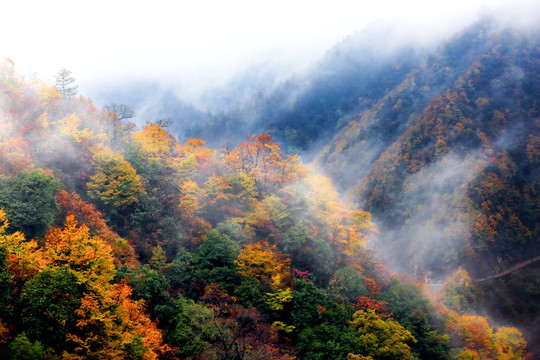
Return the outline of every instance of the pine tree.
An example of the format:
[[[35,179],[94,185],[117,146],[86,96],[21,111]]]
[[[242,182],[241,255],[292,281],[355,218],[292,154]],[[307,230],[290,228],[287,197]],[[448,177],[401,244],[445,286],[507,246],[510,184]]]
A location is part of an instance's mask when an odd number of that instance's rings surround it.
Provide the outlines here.
[[[66,98],[72,98],[77,94],[78,86],[72,84],[76,81],[71,75],[71,71],[64,68],[62,68],[56,77],[55,84],[56,89]]]

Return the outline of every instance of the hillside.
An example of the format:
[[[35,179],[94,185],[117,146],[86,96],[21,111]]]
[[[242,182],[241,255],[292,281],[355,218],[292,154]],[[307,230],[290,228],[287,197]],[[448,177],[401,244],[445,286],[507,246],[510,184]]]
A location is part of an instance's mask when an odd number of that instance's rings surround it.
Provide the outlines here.
[[[316,161],[357,206],[371,213],[381,233],[372,243],[378,255],[394,269],[438,282],[460,266],[466,269],[473,279],[486,278],[518,263],[539,255],[540,227],[540,126],[538,108],[540,93],[540,32],[499,27],[494,21],[484,20],[458,35],[425,58],[422,64],[409,72],[402,82],[347,124],[318,154]],[[539,333],[540,308],[534,299],[540,298],[538,264],[532,264],[506,276],[477,283],[484,295],[476,299],[476,308],[487,309],[502,322],[517,321],[524,326],[532,326],[531,333]]]
[[[418,65],[426,49],[392,43],[394,31],[376,28],[349,36],[326,53],[324,57],[303,73],[297,74],[283,81],[272,83],[268,79],[266,88],[260,88],[249,96],[236,90],[238,81],[248,83],[257,81],[261,75],[255,75],[248,73],[233,81],[227,89],[236,99],[235,105],[224,110],[215,109],[212,120],[197,125],[187,133],[191,136],[203,137],[211,143],[222,146],[222,138],[240,140],[244,134],[266,131],[280,141],[286,149],[301,153],[304,158],[312,157],[312,151],[330,140],[336,133],[360,112],[372,106],[374,101],[402,82],[414,66]],[[215,137],[217,133],[227,135],[223,137]],[[242,102],[237,99],[248,98]]]
[[[300,162],[299,156],[285,153],[269,134],[253,135],[226,149],[216,151],[197,138],[181,143],[158,124],[149,123],[141,128],[122,120],[114,110],[100,110],[73,88],[56,88],[19,75],[9,60],[0,65],[0,355],[7,359],[382,359],[525,358],[527,344],[517,327],[492,325],[486,317],[474,313],[470,303],[477,290],[466,271],[460,269],[448,278],[435,299],[424,284],[411,282],[407,277],[387,270],[372,254],[366,243],[378,231],[369,212],[345,206],[330,180]]]

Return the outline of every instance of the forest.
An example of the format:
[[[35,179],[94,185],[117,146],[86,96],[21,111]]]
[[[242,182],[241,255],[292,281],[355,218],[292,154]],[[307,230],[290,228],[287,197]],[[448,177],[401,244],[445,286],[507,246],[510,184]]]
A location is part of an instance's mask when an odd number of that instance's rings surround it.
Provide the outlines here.
[[[285,152],[267,131],[246,136],[242,141],[222,149],[212,149],[199,137],[180,142],[167,131],[167,124],[148,122],[141,128],[129,122],[129,111],[114,103],[99,110],[90,99],[78,94],[68,70],[59,73],[64,82],[53,86],[18,74],[13,63],[7,59],[0,66],[0,355],[7,359],[403,359],[528,359],[526,338],[515,326],[498,326],[474,306],[483,292],[463,267],[454,270],[435,292],[423,281],[389,270],[366,244],[381,231],[367,210],[344,202],[328,177],[312,165],[303,164],[298,155]],[[486,215],[498,204],[488,204],[483,208]],[[501,182],[487,173],[485,181]]]
[[[468,304],[479,313],[491,316],[498,324],[516,325],[528,335],[530,350],[537,354],[540,350],[540,308],[537,300],[540,296],[539,256],[540,225],[540,189],[538,100],[540,96],[540,33],[536,27],[526,29],[502,23],[486,16],[433,48],[403,45],[390,50],[379,45],[392,41],[391,36],[369,32],[348,37],[331,49],[309,74],[290,79],[240,108],[221,114],[202,128],[212,135],[217,128],[228,129],[234,118],[243,119],[246,129],[263,129],[278,139],[286,151],[298,152],[303,159],[309,159],[331,179],[341,198],[353,207],[370,212],[379,232],[369,235],[368,246],[379,260],[391,269],[436,287],[461,269],[466,270],[478,291]]]

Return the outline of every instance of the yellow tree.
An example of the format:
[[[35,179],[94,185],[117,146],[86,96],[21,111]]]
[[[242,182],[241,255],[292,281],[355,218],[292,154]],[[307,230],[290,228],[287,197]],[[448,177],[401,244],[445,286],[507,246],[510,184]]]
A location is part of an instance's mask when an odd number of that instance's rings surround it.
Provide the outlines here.
[[[490,325],[486,317],[471,315],[461,315],[450,309],[447,313],[447,326],[454,343],[460,346],[461,350],[456,358],[461,359],[486,359],[509,360],[517,360],[525,358],[527,343],[520,332],[516,328],[510,327],[501,327],[495,331]]]
[[[130,163],[126,161],[120,153],[113,151],[104,151],[94,155],[93,160],[96,171],[95,175],[91,176],[91,181],[87,184],[88,188],[88,195],[93,198],[101,200],[105,204],[110,205],[117,209],[123,209],[130,205],[138,202],[140,196],[146,192],[142,184],[142,180]]]
[[[283,231],[284,227],[289,223],[288,218],[290,214],[286,206],[279,197],[273,195],[267,196],[261,201],[253,201],[251,210],[244,216],[245,228],[247,233],[252,235],[258,233],[264,236],[270,236],[277,231]]]
[[[181,180],[195,180],[202,185],[214,172],[218,165],[219,160],[217,156],[217,151],[213,149],[208,148],[203,140],[195,138],[196,139],[189,139],[183,146],[176,143],[176,152],[179,156],[174,159],[174,165]]]
[[[351,210],[342,203],[337,192],[333,186],[330,179],[324,176],[318,175],[312,175],[305,178],[305,182],[307,186],[307,201],[310,212],[321,226],[318,230],[320,235],[324,236],[330,243],[342,253],[347,256],[354,256],[365,244],[367,232],[377,232],[374,223],[371,222],[371,215],[367,212],[359,210]]]
[[[155,124],[149,124],[144,126],[142,131],[133,134],[133,141],[152,159],[160,159],[171,154],[171,150],[176,142],[176,139],[160,126]]]
[[[277,252],[275,245],[270,245],[267,241],[263,241],[248,243],[241,249],[237,259],[233,262],[236,264],[238,271],[241,275],[254,278],[258,280],[263,284],[272,286],[272,288],[278,288],[282,286],[285,279],[289,276],[290,270],[289,266],[291,261],[288,255]]]
[[[521,359],[526,355],[527,342],[523,337],[520,331],[514,327],[502,327],[496,330],[495,337],[495,343],[497,354],[496,360],[516,360]]]
[[[94,205],[84,202],[77,193],[71,193],[61,190],[57,194],[55,199],[65,213],[65,215],[74,215],[78,221],[88,226],[92,234],[99,236],[103,240],[110,245],[115,259],[115,264],[118,266],[124,265],[133,268],[139,264],[136,258],[135,251],[128,241],[122,238],[107,225],[102,213],[95,209]]]
[[[358,342],[362,344],[363,350],[361,355],[350,356],[349,359],[361,359],[365,358],[380,359],[410,360],[414,359],[408,344],[416,341],[410,332],[397,322],[389,318],[384,319],[378,315],[371,309],[364,310],[360,310],[355,313],[349,324],[358,334]]]

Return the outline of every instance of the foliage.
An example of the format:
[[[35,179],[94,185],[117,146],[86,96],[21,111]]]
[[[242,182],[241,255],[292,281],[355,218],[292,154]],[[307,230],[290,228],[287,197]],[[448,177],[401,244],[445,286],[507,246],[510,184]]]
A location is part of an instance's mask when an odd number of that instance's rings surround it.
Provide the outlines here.
[[[7,216],[10,220],[10,230],[14,232],[19,231],[23,232],[29,238],[35,238],[43,236],[53,223],[59,211],[59,207],[55,200],[56,193],[61,187],[60,182],[51,175],[41,170],[36,170],[29,172],[21,172],[13,177],[0,178],[0,208],[3,208]]]
[[[59,350],[63,350],[67,333],[75,332],[77,321],[75,312],[81,305],[84,287],[79,284],[75,275],[71,273],[67,267],[45,268],[26,283],[20,297],[23,325],[27,330],[27,337],[38,340],[46,347],[55,347]]]
[[[91,177],[91,181],[87,184],[89,189],[88,193],[90,197],[101,200],[104,204],[109,205],[116,209],[123,209],[130,205],[139,201],[139,197],[146,192],[142,185],[140,176],[137,175],[135,169],[125,160],[121,154],[110,151],[96,154],[93,159],[97,173]]]
[[[374,359],[414,359],[408,344],[416,341],[409,331],[408,331],[396,321],[388,319],[384,319],[377,315],[374,310],[369,309],[357,311],[353,316],[350,326],[358,332],[358,339],[362,345],[361,355],[371,356]]]
[[[286,255],[276,251],[276,246],[268,244],[265,240],[260,242],[250,243],[246,244],[240,251],[237,258],[234,262],[240,274],[247,277],[253,277],[263,284],[272,288],[279,288],[283,286],[287,276],[289,275],[289,268],[290,260]]]
[[[479,295],[479,291],[477,287],[473,282],[466,270],[459,268],[446,279],[441,290],[440,295],[444,304],[450,308],[459,311],[471,312],[478,300],[477,299]]]
[[[14,339],[10,346],[12,351],[11,359],[16,360],[30,360],[45,359],[45,350],[42,345],[39,341],[31,342],[25,334],[26,333],[21,333]]]
[[[449,338],[445,331],[443,319],[437,314],[435,309],[426,298],[422,296],[417,286],[394,279],[386,289],[380,294],[379,298],[385,302],[384,304],[392,309],[392,318],[397,321],[406,328],[417,341],[417,342],[410,344],[413,354],[423,359],[449,359],[450,345]]]
[[[100,111],[86,98],[62,95],[54,88],[18,77],[9,63],[0,65],[0,118],[0,207],[0,263],[0,356],[8,358],[221,359],[448,359],[451,354],[459,358],[522,358],[527,356],[525,339],[515,327],[492,328],[487,320],[470,314],[480,298],[479,284],[463,269],[450,276],[443,287],[442,302],[434,307],[416,286],[383,268],[366,245],[372,234],[384,240],[390,223],[405,225],[409,216],[435,209],[419,203],[411,207],[405,199],[426,191],[410,179],[423,177],[423,168],[446,164],[448,154],[467,160],[478,152],[478,162],[470,161],[474,175],[464,188],[447,187],[449,181],[427,176],[425,181],[445,189],[440,204],[450,200],[456,215],[451,220],[473,230],[453,233],[467,249],[446,255],[460,258],[464,267],[481,252],[502,255],[518,246],[532,248],[532,236],[537,233],[535,205],[539,191],[532,179],[538,166],[536,132],[527,133],[525,145],[505,150],[493,141],[518,111],[509,105],[497,106],[494,83],[490,91],[477,72],[495,71],[501,80],[507,79],[488,61],[511,55],[494,53],[466,66],[461,77],[441,69],[451,55],[426,62],[426,71],[438,72],[433,80],[419,71],[399,80],[403,84],[392,90],[382,90],[399,81],[388,77],[372,91],[383,98],[369,100],[367,87],[338,107],[331,103],[320,113],[334,116],[321,123],[345,126],[347,141],[338,135],[328,162],[347,154],[365,166],[364,197],[351,209],[348,196],[340,194],[329,177],[322,176],[314,167],[303,167],[297,155],[289,154],[268,132],[250,136],[219,151],[208,147],[202,139],[188,139],[182,144],[168,132],[163,121],[137,128],[122,121],[134,116],[128,107],[112,104]],[[307,126],[303,115],[297,125],[276,131],[307,145],[306,134],[315,134],[318,120]],[[414,252],[419,241],[437,233],[445,217],[439,216],[426,234],[407,237]],[[364,108],[378,103],[357,121],[342,111]],[[520,117],[528,127],[534,114],[534,100],[523,100],[530,112]],[[358,206],[374,211],[384,226],[379,236],[371,214]],[[341,185],[359,178],[354,174],[340,178]],[[381,150],[378,143],[396,143],[389,149]],[[406,75],[405,67],[388,73]],[[499,89],[514,100],[513,91]],[[346,143],[358,139],[359,147]],[[504,255],[499,264],[512,260]],[[534,278],[528,288],[534,294]],[[526,85],[535,94],[534,83]]]

